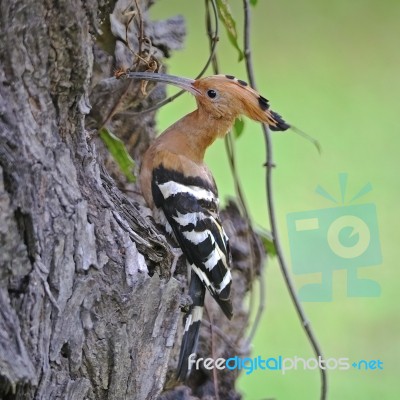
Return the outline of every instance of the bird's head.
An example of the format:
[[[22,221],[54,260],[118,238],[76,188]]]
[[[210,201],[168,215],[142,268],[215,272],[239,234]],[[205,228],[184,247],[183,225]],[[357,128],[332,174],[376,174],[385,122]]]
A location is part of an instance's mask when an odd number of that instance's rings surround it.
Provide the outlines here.
[[[199,109],[203,110],[216,119],[224,118],[232,120],[241,115],[244,115],[254,120],[265,123],[273,130],[278,131],[285,131],[291,126],[283,120],[281,116],[270,109],[269,102],[245,82],[230,75],[215,75],[195,80],[191,79],[164,74],[141,72],[129,72],[125,74],[129,78],[160,82],[172,84],[181,88],[191,93],[195,96]]]

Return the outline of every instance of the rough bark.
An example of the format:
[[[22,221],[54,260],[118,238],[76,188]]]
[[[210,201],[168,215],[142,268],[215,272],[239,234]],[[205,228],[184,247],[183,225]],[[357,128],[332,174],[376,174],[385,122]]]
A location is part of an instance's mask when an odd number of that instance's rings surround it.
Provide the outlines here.
[[[211,398],[215,389],[211,375],[201,370],[192,380],[189,387],[174,387],[172,374],[180,344],[181,317],[180,306],[187,301],[183,293],[186,277],[179,267],[174,278],[170,274],[175,255],[165,236],[153,223],[136,188],[126,182],[110,159],[96,132],[104,123],[124,140],[134,158],[138,160],[154,134],[154,113],[135,114],[163,98],[163,89],[155,88],[146,99],[137,84],[111,79],[113,68],[131,66],[136,59],[124,42],[127,9],[133,5],[133,1],[99,1],[40,0],[9,1],[0,0],[0,303],[0,399],[156,399],[168,387],[162,398]],[[238,327],[245,327],[247,316],[241,302],[255,275],[249,272],[248,240],[241,241],[237,230],[246,226],[233,205],[224,222],[237,239],[235,267],[238,318],[230,326],[209,303],[209,312],[235,344],[239,342]],[[150,55],[159,61],[181,45],[184,33],[183,19],[177,17],[166,21],[150,22],[145,12],[152,0],[138,1],[143,15],[145,35],[151,39]],[[210,331],[205,325],[201,349],[206,355],[213,351],[206,343],[216,342],[225,355],[234,352],[224,340],[209,339]],[[228,398],[239,398],[233,388],[235,376],[225,373],[220,376],[218,386]],[[138,52],[139,24],[129,24],[129,45]],[[237,219],[232,229],[231,218]]]

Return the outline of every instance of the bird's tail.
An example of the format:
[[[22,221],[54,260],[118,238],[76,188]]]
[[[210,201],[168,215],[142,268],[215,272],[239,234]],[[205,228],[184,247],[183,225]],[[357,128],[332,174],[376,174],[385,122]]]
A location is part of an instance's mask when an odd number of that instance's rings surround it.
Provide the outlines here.
[[[189,290],[189,294],[192,300],[192,304],[188,312],[185,317],[185,329],[182,341],[177,371],[177,378],[183,382],[188,376],[190,372],[192,364],[189,364],[189,356],[196,352],[201,322],[203,313],[205,293],[206,289],[202,282],[195,272],[192,269],[191,276],[191,280]]]

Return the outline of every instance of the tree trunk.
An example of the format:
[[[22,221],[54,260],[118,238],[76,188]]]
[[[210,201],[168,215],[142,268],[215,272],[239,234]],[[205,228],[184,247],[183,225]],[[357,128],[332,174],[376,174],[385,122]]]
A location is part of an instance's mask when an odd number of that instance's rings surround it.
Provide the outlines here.
[[[183,19],[178,17],[158,22],[149,22],[146,11],[152,0],[134,1],[91,0],[87,1],[0,0],[0,319],[0,399],[112,399],[205,398],[219,390],[221,398],[239,398],[232,388],[236,377],[232,372],[221,374],[217,386],[210,371],[196,371],[189,387],[177,387],[173,380],[181,336],[181,305],[186,302],[183,292],[186,277],[181,268],[171,277],[171,267],[176,257],[170,243],[152,221],[141,197],[119,172],[98,136],[98,129],[105,126],[123,139],[135,160],[140,161],[140,156],[154,135],[154,112],[137,115],[138,111],[156,103],[165,96],[163,89],[150,87],[148,98],[142,94],[140,85],[111,78],[114,68],[149,68],[180,46],[184,35]],[[237,318],[229,325],[211,303],[207,306],[212,319],[232,339],[232,343],[210,336],[210,330],[205,324],[200,349],[205,354],[211,355],[210,343],[216,344],[227,358],[240,350],[229,347],[240,341],[248,316],[241,303],[255,275],[250,272],[248,257],[251,246],[240,235],[248,237],[247,225],[232,205],[224,220],[232,237],[235,259]]]

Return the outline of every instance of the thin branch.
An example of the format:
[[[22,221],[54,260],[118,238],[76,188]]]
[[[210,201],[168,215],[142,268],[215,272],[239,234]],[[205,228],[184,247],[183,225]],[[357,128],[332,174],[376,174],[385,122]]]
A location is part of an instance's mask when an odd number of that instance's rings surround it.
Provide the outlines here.
[[[262,124],[266,147],[266,156],[267,160],[266,165],[267,169],[266,176],[266,185],[268,204],[269,217],[273,239],[277,255],[283,276],[292,301],[294,305],[299,318],[306,333],[308,339],[313,349],[315,356],[323,358],[322,352],[311,325],[297,296],[294,285],[290,276],[279,238],[278,233],[273,195],[272,177],[273,161],[273,153],[271,137],[268,127],[264,124]],[[248,0],[243,0],[245,20],[244,23],[244,50],[247,73],[249,82],[252,87],[256,89],[250,44],[250,8]],[[321,384],[320,400],[324,400],[327,398],[327,377],[326,370],[320,368]]]
[[[225,147],[228,157],[230,167],[234,182],[235,188],[236,193],[240,202],[240,205],[245,215],[247,221],[251,226],[251,219],[249,214],[246,200],[242,190],[236,166],[236,161],[234,145],[234,141],[231,134],[230,135],[225,136]]]
[[[254,320],[244,346],[248,347],[252,341],[256,333],[260,323],[265,308],[266,300],[265,282],[264,277],[264,269],[262,264],[259,269],[259,302]],[[259,249],[260,254],[265,249]],[[258,243],[258,240],[253,242]],[[252,299],[250,296],[250,302]]]
[[[213,325],[213,329],[214,333],[218,335],[224,342],[226,344],[234,351],[237,352],[239,351],[237,344],[233,342],[232,341],[229,336],[216,325]],[[210,326],[211,324],[212,323],[204,319],[202,319],[201,323],[211,329]]]
[[[215,33],[213,38],[212,45],[209,57],[207,61],[200,72],[194,79],[198,79],[202,77],[208,68],[214,57],[215,52],[217,43],[219,39],[218,34],[219,30],[218,19],[217,6],[216,8],[215,0],[210,0],[212,6],[214,18],[215,29]],[[173,101],[184,93],[185,93],[185,90],[181,90],[175,94],[147,109],[143,110],[139,112],[132,112],[131,115],[139,115],[153,111],[154,111]]]
[[[250,240],[254,238],[254,231],[247,205],[241,186],[236,166],[236,162],[234,148],[234,141],[231,135],[227,135],[224,140],[226,152],[228,156],[229,164],[235,187],[236,196],[237,196],[248,227],[246,239],[250,250],[250,277],[249,281],[252,288],[255,274],[254,271],[255,257],[252,245],[252,242],[258,242]],[[251,342],[259,325],[264,307],[264,305],[261,301],[265,298],[265,291],[263,279],[263,269],[261,264],[258,269],[260,272],[260,298],[255,319],[252,325],[250,333],[247,338],[244,346],[247,347]],[[252,310],[254,305],[254,291],[251,289],[249,301],[249,309]],[[248,321],[250,317],[250,313],[249,313],[243,326],[241,331],[238,334],[238,338],[242,338],[243,332],[247,326]]]
[[[245,197],[240,182],[240,180],[236,166],[236,160],[234,148],[234,141],[232,135],[230,134],[225,136],[224,143],[235,188],[236,195],[239,200],[240,206],[245,218],[248,228],[246,237],[248,246],[251,251],[250,254],[250,284],[252,285],[255,273],[254,272],[255,257],[252,245],[254,237],[255,236],[253,226]],[[258,269],[260,272],[260,303],[257,310],[256,316],[249,335],[246,340],[244,347],[248,347],[252,340],[259,324],[264,307],[264,303],[261,303],[265,298],[265,291],[263,279],[263,269],[261,264]],[[207,32],[209,39],[211,54],[213,51],[213,47],[214,39],[217,34],[217,25],[215,33],[213,35],[209,5],[209,0],[205,0],[206,8],[206,18]],[[212,62],[213,72],[218,75],[219,72],[218,60],[215,52],[212,57]],[[238,331],[236,341],[241,339],[246,328],[249,317],[249,314],[240,331]],[[249,310],[253,309],[254,300],[253,291],[252,289],[250,296],[249,303]]]
[[[135,1],[135,6],[137,11],[138,21],[137,21],[139,32],[138,37],[138,41],[139,45],[138,54],[141,55],[142,53],[142,43],[144,39],[144,29],[143,20],[140,7],[137,0],[133,0]]]
[[[215,1],[216,0],[210,0],[212,6],[214,18],[214,22],[215,30],[214,36],[212,40],[212,44],[209,58],[208,58],[207,62],[201,71],[195,79],[197,80],[198,79],[203,76],[204,72],[205,73],[213,59],[215,54],[217,42],[219,41],[219,24],[217,8]]]
[[[213,5],[214,21],[215,29],[213,33],[210,9],[209,5],[210,1],[211,0],[205,0],[206,18],[206,22],[207,34],[209,39],[210,51],[210,56],[212,53],[212,67],[213,71],[218,71],[219,69],[217,57],[215,51],[213,51],[213,46],[216,41],[217,38],[218,40],[218,20],[215,7],[215,2]]]

